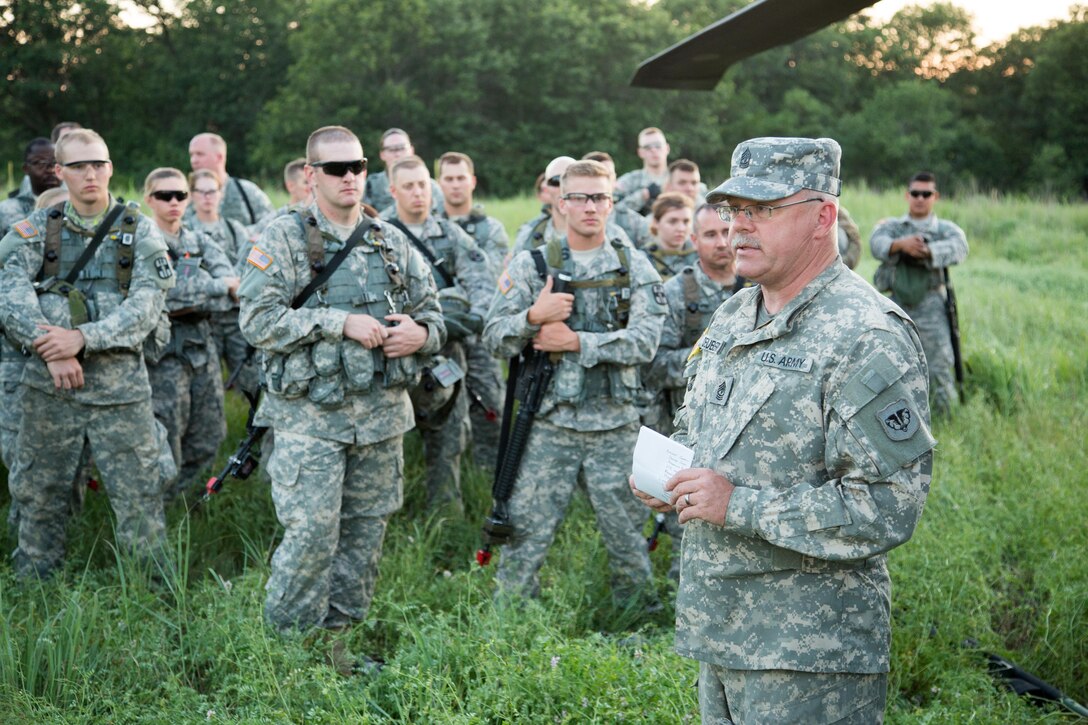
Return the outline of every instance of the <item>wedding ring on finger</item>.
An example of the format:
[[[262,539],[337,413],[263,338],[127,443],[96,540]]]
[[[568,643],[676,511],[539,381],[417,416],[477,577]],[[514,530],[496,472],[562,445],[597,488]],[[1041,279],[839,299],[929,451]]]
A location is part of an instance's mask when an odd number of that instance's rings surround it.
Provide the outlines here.
[[[686,506],[691,506],[692,504],[690,500],[690,494],[685,494],[684,497],[684,501]]]

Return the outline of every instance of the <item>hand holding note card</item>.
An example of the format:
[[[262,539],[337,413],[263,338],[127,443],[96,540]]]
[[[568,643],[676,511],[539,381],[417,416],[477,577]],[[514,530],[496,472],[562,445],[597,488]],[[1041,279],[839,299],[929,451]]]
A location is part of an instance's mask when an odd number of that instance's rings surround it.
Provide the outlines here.
[[[678,471],[690,467],[693,457],[693,451],[685,446],[666,437],[647,427],[641,427],[633,456],[632,471],[636,488],[665,502],[671,504],[670,494],[664,490],[664,484]]]

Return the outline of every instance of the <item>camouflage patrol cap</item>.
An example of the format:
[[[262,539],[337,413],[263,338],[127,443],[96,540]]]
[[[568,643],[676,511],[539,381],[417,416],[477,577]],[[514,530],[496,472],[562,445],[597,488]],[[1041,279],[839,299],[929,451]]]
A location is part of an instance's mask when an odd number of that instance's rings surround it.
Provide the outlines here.
[[[728,196],[759,201],[769,201],[785,198],[806,189],[838,196],[841,190],[840,169],[841,148],[835,140],[828,138],[813,139],[809,138],[762,137],[744,141],[736,147],[732,156],[731,177],[707,195],[706,200],[709,204],[723,203]]]

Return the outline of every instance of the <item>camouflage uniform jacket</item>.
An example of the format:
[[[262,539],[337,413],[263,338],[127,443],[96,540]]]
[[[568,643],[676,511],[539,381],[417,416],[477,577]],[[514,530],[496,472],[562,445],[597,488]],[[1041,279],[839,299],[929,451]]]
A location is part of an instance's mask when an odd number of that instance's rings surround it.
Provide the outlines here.
[[[664,281],[668,281],[677,275],[685,267],[695,265],[698,260],[698,255],[692,242],[688,240],[679,248],[674,250],[665,248],[660,242],[654,241],[643,249]]]
[[[616,181],[614,195],[617,200],[617,204],[621,204],[640,214],[644,207],[648,210],[650,203],[641,197],[641,191],[646,190],[652,183],[663,189],[668,180],[669,176],[667,169],[657,176],[653,175],[645,169],[641,168],[625,173]]]
[[[652,238],[646,218],[640,215],[634,210],[624,205],[614,204],[612,213],[609,220],[623,230],[634,246],[638,248],[643,248],[652,242]]]
[[[221,218],[217,221],[209,224],[196,219],[185,226],[199,233],[204,233],[210,236],[226,256],[235,272],[240,273],[246,267],[246,258],[252,246],[247,229],[237,220]],[[268,217],[259,225],[262,229],[273,217]],[[276,215],[278,216],[285,212],[277,210]]]
[[[0,201],[0,235],[6,234],[11,225],[29,216],[34,210],[37,197],[30,188],[20,188],[19,193],[12,197]]]
[[[491,268],[493,276],[496,280],[504,265],[505,258],[509,251],[510,243],[509,237],[501,221],[494,217],[484,214],[482,205],[475,205],[470,214],[450,217],[443,211],[439,216],[454,222],[473,238],[479,248],[487,255]]]
[[[359,445],[372,444],[406,432],[415,424],[406,384],[388,387],[376,381],[365,391],[347,394],[342,404],[328,408],[311,401],[307,395],[287,391],[290,376],[307,385],[317,376],[311,355],[322,348],[338,348],[342,360],[355,359],[361,345],[342,336],[349,310],[326,303],[322,289],[314,292],[300,309],[291,309],[292,302],[312,280],[306,232],[296,214],[276,218],[257,241],[249,257],[250,268],[240,288],[240,328],[247,341],[264,353],[262,363],[265,375],[278,363],[283,371],[283,390],[277,391],[278,384],[270,384],[256,418],[256,423],[324,439]],[[446,339],[433,281],[426,263],[396,228],[364,216],[361,223],[377,225],[405,283],[407,298],[398,301],[398,312],[405,312],[428,330],[424,346],[400,365],[415,365],[420,357],[437,352]],[[385,265],[371,262],[371,257],[380,253],[375,235],[369,231],[329,280],[346,279],[359,286],[357,297],[361,300],[377,299],[378,308],[384,307],[383,295],[373,293],[388,284],[386,272],[371,272]],[[326,261],[344,245],[315,204],[306,210],[315,216],[326,243]],[[388,310],[376,310],[373,315],[381,319]],[[364,349],[362,353],[379,355]]]
[[[899,309],[836,259],[765,325],[755,328],[762,288],[744,289],[721,306],[691,357],[686,405],[678,412],[676,439],[694,448],[693,467],[710,467],[735,484],[722,528],[696,519],[685,525],[680,586],[676,607],[676,647],[680,654],[733,669],[780,669],[817,672],[879,673],[889,670],[890,588],[885,552],[909,540],[921,514],[931,479],[933,441],[928,426],[926,361],[912,322]]]
[[[85,339],[81,362],[85,383],[81,389],[57,391],[44,361],[36,354],[27,358],[22,383],[53,396],[64,397],[81,404],[110,405],[136,402],[150,398],[150,387],[141,350],[143,342],[157,325],[164,304],[164,291],[174,286],[175,277],[163,238],[156,226],[146,217],[138,215],[132,273],[128,295],[122,295],[115,270],[122,220],[128,212],[122,212],[92,259],[84,267],[74,285],[86,296],[90,321],[77,326]],[[48,216],[52,210],[43,208],[12,228],[0,243],[0,320],[11,339],[31,351],[35,339],[41,335],[40,325],[53,325],[71,329],[71,316],[67,297],[53,293],[36,294],[33,284],[42,268]],[[61,232],[60,278],[67,274],[94,234],[94,229],[85,229],[67,216]]]
[[[707,276],[699,263],[682,269],[680,273],[664,284],[668,307],[668,312],[663,327],[659,345],[652,362],[644,368],[644,383],[652,391],[684,389],[686,382],[684,374],[689,354],[714,313],[722,303],[734,294],[734,285],[724,286]],[[689,302],[685,289],[686,279],[689,275],[693,279],[698,299]],[[693,315],[699,318],[698,328],[694,329],[688,323],[690,315],[688,308],[689,304],[697,305]]]
[[[384,212],[394,206],[394,200],[390,191],[390,182],[386,170],[373,174],[368,174],[365,184],[364,202],[374,207],[379,213]],[[438,215],[444,208],[444,196],[440,187],[434,179],[429,179],[432,191],[432,199],[431,212]]]
[[[666,309],[664,292],[659,277],[646,258],[622,241],[606,241],[601,251],[585,265],[571,260],[574,282],[601,280],[620,277],[628,266],[629,283],[624,289],[611,286],[575,288],[575,309],[567,324],[578,334],[581,351],[563,353],[537,416],[552,424],[578,431],[608,431],[640,420],[635,403],[640,389],[639,366],[651,360],[658,343]],[[483,331],[483,343],[494,355],[508,358],[519,353],[541,328],[528,322],[527,311],[536,300],[544,286],[530,252],[518,253],[503,273]],[[629,316],[625,327],[617,318],[617,300],[629,297]],[[622,263],[615,243],[626,246],[627,265]]]
[[[880,261],[896,263],[901,255],[890,253],[891,245],[896,239],[913,234],[921,234],[927,237],[929,248],[932,256],[924,261],[925,266],[935,272],[931,286],[934,290],[941,285],[940,276],[936,271],[965,261],[968,254],[968,244],[963,230],[952,222],[938,219],[935,214],[923,219],[914,219],[908,213],[901,217],[881,221],[874,230],[870,240],[871,253]]]
[[[176,274],[176,284],[166,295],[166,309],[171,315],[171,339],[165,353],[185,359],[192,367],[201,367],[215,357],[211,329],[209,322],[210,313],[227,311],[233,308],[233,299],[223,278],[236,275],[234,267],[210,235],[182,228],[178,237],[163,233]]]
[[[493,295],[495,284],[489,260],[469,234],[451,221],[428,215],[424,222],[422,233],[418,235],[419,239],[434,256],[454,284],[450,290],[444,277],[432,264],[431,270],[434,281],[440,291],[440,298],[453,294],[463,296],[469,303],[471,312],[483,318]],[[381,215],[383,219],[399,220],[394,206]]]

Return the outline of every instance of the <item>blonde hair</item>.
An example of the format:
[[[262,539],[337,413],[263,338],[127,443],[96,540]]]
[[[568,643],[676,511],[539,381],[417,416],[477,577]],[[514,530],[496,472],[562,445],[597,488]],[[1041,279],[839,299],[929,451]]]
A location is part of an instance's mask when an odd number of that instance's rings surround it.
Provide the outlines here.
[[[389,179],[391,183],[395,182],[395,178],[402,169],[408,169],[421,167],[428,171],[429,177],[429,171],[426,164],[419,156],[413,155],[409,155],[399,159],[392,164],[388,172]]]
[[[169,167],[160,167],[150,172],[146,178],[144,184],[144,195],[147,196],[153,191],[155,182],[161,179],[170,178],[179,178],[188,187],[188,181],[184,173],[175,168]]]
[[[568,178],[605,178],[611,182],[612,175],[604,165],[598,161],[588,160],[582,160],[569,165],[560,178],[560,189],[565,194]]]
[[[89,145],[95,143],[100,143],[106,146],[105,140],[96,132],[90,129],[82,128],[78,128],[70,131],[62,136],[56,143],[54,149],[55,158],[57,162],[62,164],[66,162],[65,154],[68,145],[75,144]],[[108,155],[108,145],[107,147],[107,157]]]
[[[222,190],[222,184],[218,175],[210,169],[198,169],[200,170],[192,171],[188,176],[188,183],[191,189],[195,188],[197,180],[204,178],[210,179],[215,182],[217,189]]]

